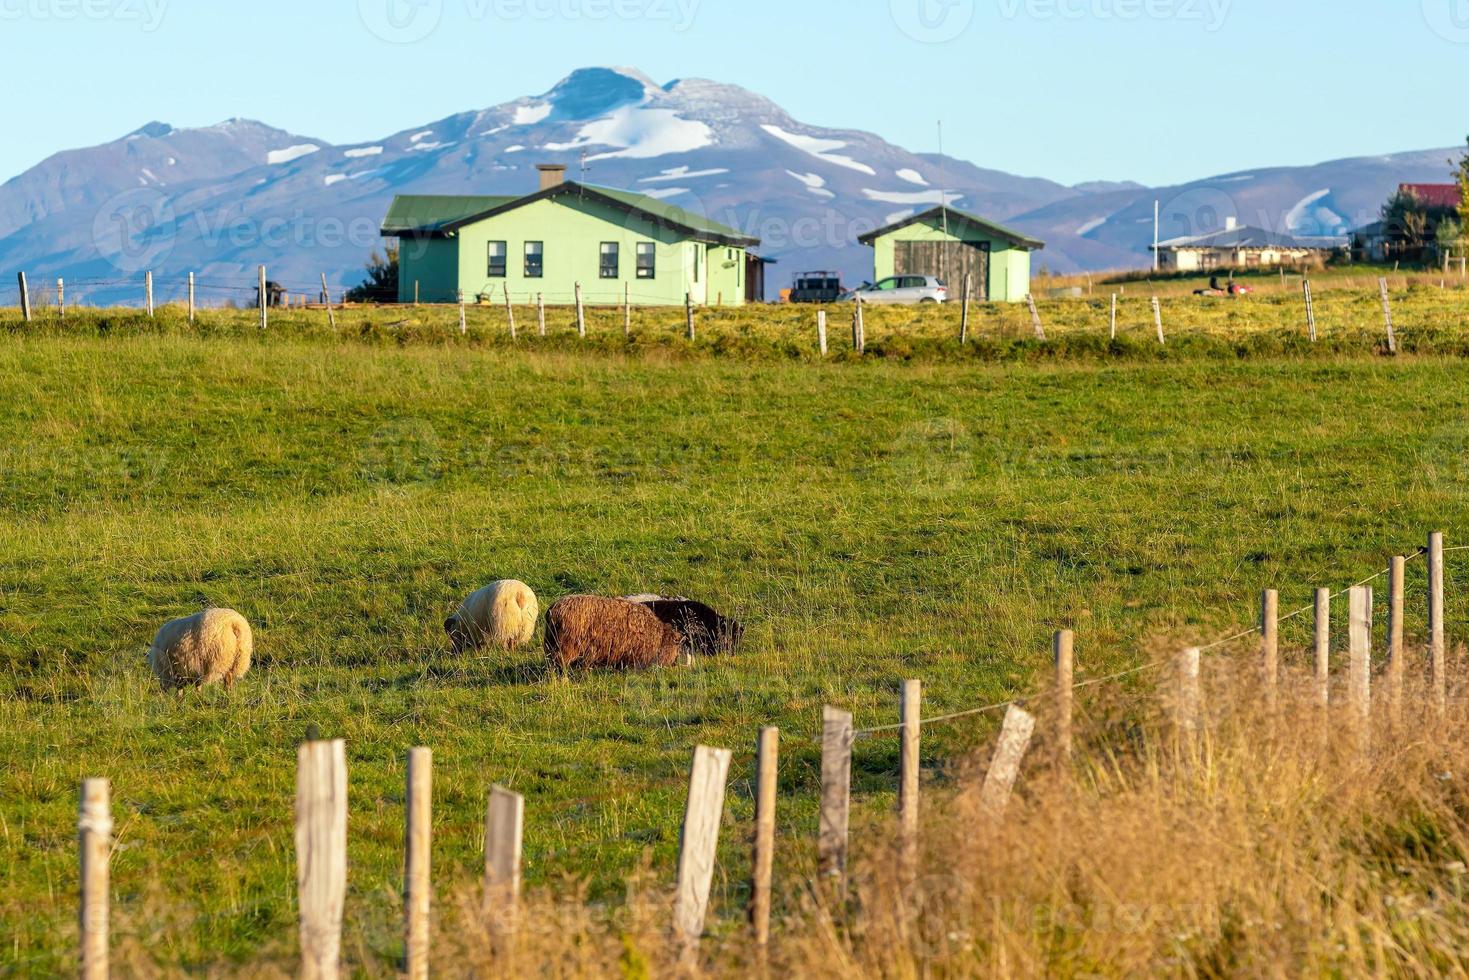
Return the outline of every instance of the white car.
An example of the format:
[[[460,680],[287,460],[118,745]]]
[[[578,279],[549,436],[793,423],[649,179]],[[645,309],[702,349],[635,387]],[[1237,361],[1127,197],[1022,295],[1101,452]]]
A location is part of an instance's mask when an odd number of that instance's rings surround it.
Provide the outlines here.
[[[852,302],[859,293],[864,303],[881,304],[919,304],[947,302],[947,287],[943,281],[933,276],[904,275],[885,278],[874,284],[866,284],[841,296],[839,302]]]

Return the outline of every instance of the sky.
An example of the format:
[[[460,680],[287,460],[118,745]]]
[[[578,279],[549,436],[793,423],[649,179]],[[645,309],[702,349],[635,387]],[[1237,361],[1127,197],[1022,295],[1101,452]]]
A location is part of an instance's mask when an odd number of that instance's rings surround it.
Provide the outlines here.
[[[806,124],[867,130],[915,152],[936,151],[941,121],[945,152],[989,168],[1061,181],[1128,180],[1159,186],[1238,170],[1463,144],[1469,119],[1455,110],[1469,58],[1469,0],[652,0],[0,0],[0,29],[12,91],[0,116],[0,180],[12,177],[57,151],[113,140],[153,119],[186,128],[243,116],[332,144],[367,141],[446,116],[544,92],[578,66],[632,65],[659,81],[698,76],[741,85],[770,98]]]

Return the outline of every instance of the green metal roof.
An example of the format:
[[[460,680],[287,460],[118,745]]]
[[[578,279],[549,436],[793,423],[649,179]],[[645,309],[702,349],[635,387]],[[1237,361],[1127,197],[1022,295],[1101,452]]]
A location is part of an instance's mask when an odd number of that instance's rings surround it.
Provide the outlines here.
[[[382,225],[382,234],[390,236],[400,233],[430,233],[441,230],[445,226],[502,206],[517,199],[510,196],[455,196],[399,195],[394,198]]]
[[[1044,248],[1044,243],[998,223],[948,207],[939,206],[911,216],[895,223],[860,236],[857,241],[864,245],[873,245],[878,238],[914,224],[946,216],[949,221],[967,224],[982,232],[1007,241],[1018,248],[1028,250],[1039,250]]]
[[[582,192],[603,198],[612,205],[640,213],[656,223],[681,229],[695,239],[747,247],[758,246],[758,240],[735,229],[688,210],[643,194],[568,181],[554,187],[526,196],[454,196],[400,195],[395,197],[383,222],[381,232],[384,236],[438,235],[452,232],[468,224],[544,199]]]
[[[738,230],[667,202],[634,192],[592,185],[586,185],[590,189],[597,191],[632,208],[657,216],[665,222],[685,226],[697,234],[723,239],[743,239],[748,237]]]

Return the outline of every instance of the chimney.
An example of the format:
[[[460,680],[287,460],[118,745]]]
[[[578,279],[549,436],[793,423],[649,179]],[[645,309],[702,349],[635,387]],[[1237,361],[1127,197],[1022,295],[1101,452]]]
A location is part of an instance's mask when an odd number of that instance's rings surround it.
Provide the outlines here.
[[[544,191],[565,183],[566,166],[562,164],[537,164],[540,178],[540,190]]]

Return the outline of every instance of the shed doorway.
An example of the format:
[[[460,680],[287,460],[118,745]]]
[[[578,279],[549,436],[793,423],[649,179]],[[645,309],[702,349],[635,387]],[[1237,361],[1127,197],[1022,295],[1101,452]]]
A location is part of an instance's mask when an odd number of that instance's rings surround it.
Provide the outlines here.
[[[979,302],[988,302],[990,251],[988,242],[943,242],[899,241],[894,243],[894,275],[932,275],[944,280],[951,290],[951,299],[961,292],[966,278],[970,281],[970,297]]]

